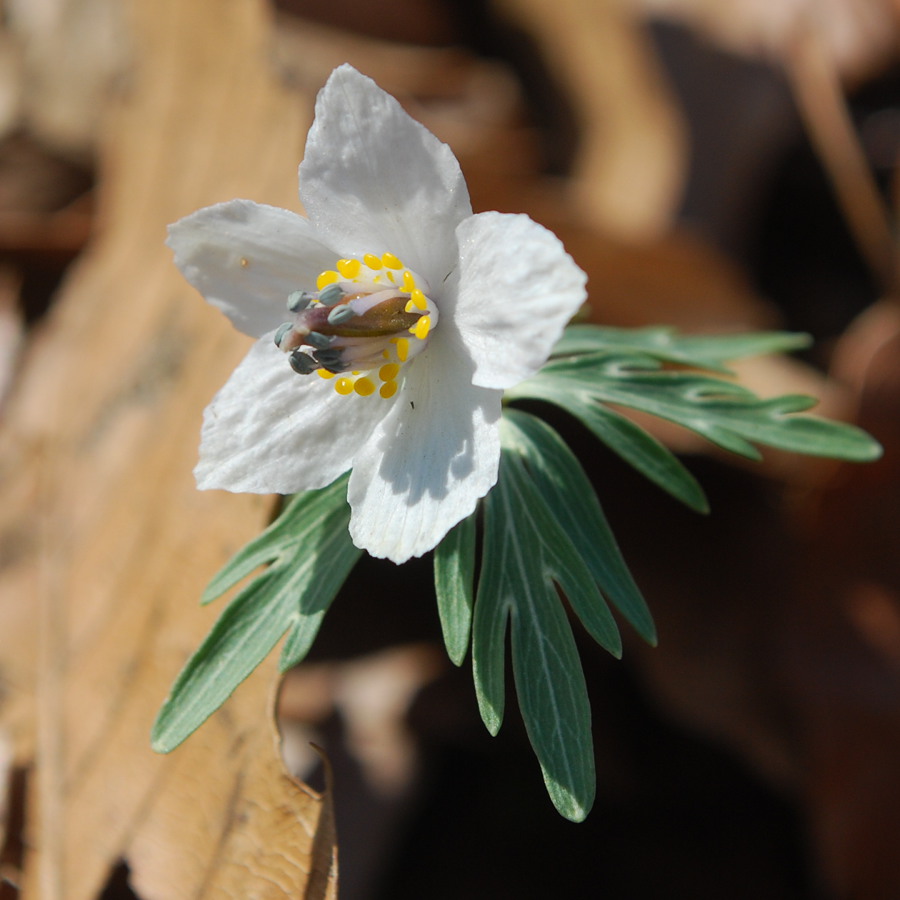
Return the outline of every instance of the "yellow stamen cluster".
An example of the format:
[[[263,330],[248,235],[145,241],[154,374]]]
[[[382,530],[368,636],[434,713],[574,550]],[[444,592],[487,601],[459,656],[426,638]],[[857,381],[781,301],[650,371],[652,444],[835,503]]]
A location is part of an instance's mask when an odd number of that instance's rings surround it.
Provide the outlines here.
[[[408,313],[424,313],[408,331],[411,338],[424,341],[428,337],[431,327],[431,316],[427,314],[428,302],[425,293],[417,286],[414,274],[392,253],[385,253],[379,256],[369,253],[358,259],[341,259],[336,262],[335,269],[322,272],[316,280],[318,291],[338,282],[357,282],[362,284],[384,284],[386,280],[396,285],[401,292],[410,295],[404,309]],[[323,368],[317,370],[320,377],[333,381],[335,391],[343,397],[355,393],[361,396],[370,396],[377,393],[385,399],[395,395],[399,387],[397,379],[402,366],[410,356],[410,338],[393,336],[389,341],[390,347],[382,352],[385,363],[377,371],[334,374]]]
[[[355,393],[364,397],[370,396],[377,391],[381,397],[387,399],[393,396],[397,391],[399,386],[396,379],[400,369],[399,365],[391,363],[383,366],[378,370],[378,379],[382,382],[378,388],[375,379],[369,374],[352,373],[335,377],[332,373],[319,369],[320,376],[327,378],[335,378],[334,389],[339,394],[345,396]]]
[[[384,272],[392,282],[397,283],[397,276],[393,273],[403,271],[400,277],[401,291],[410,294],[416,308],[423,311],[427,308],[423,292],[416,288],[414,276],[394,254],[386,253],[379,257],[373,254],[365,254],[362,260],[354,259],[338,259],[334,270],[323,271],[317,278],[317,287],[320,291],[331,284],[341,281],[359,281],[369,275],[371,280],[377,283],[381,282],[381,274],[371,277],[370,273]],[[363,273],[362,268],[364,264],[371,272]]]

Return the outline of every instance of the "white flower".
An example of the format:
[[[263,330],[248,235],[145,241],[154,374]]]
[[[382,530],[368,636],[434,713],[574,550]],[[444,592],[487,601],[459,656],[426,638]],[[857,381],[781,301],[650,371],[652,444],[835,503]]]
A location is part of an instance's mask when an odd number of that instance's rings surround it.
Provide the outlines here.
[[[554,235],[525,216],[486,212],[473,216],[463,176],[453,153],[369,79],[346,64],[333,73],[319,95],[300,173],[300,197],[308,217],[241,199],[205,208],[172,225],[168,242],[185,277],[240,330],[259,339],[205,412],[197,476],[199,488],[264,493],[291,493],[324,487],[352,467],[348,492],[353,542],[373,555],[403,562],[434,547],[455,524],[470,514],[498,479],[501,392],[536,372],[585,296],[585,277]]]

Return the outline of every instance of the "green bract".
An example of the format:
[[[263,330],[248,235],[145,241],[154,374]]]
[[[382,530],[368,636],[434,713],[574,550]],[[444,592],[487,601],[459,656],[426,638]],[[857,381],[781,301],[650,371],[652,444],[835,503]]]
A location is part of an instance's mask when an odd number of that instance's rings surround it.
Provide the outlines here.
[[[283,635],[287,634],[279,665],[282,672],[306,657],[328,608],[362,551],[353,546],[348,533],[349,511],[346,501],[346,475],[328,487],[296,496],[272,525],[236,555],[214,578],[201,599],[205,604],[217,598],[266,563],[269,567],[240,591],[230,602],[204,641],[182,670],[157,718],[152,731],[153,749],[168,753],[195,731],[263,660]]]
[[[874,460],[881,452],[876,441],[856,427],[804,414],[816,401],[796,394],[763,400],[731,380],[725,363],[739,356],[800,348],[809,342],[803,335],[755,334],[718,337],[685,337],[663,328],[624,330],[581,325],[568,328],[548,362],[537,374],[507,391],[500,429],[501,457],[498,482],[475,513],[452,529],[434,551],[435,592],[444,639],[451,661],[460,666],[470,645],[477,703],[487,729],[495,735],[502,724],[505,704],[506,637],[509,632],[513,675],[522,715],[552,801],[561,814],[577,822],[588,815],[596,786],[587,692],[570,620],[575,617],[610,654],[621,655],[621,642],[615,613],[651,645],[657,639],[650,612],[622,557],[587,475],[559,434],[535,414],[515,408],[515,401],[547,401],[577,417],[603,442],[652,481],[694,509],[706,511],[706,500],[697,482],[668,449],[617,410],[630,407],[678,423],[726,450],[756,460],[756,444],[852,461]],[[349,540],[345,474],[327,487],[295,496],[275,522],[216,575],[202,600],[211,601],[266,565],[231,601],[175,683],[152,732],[155,750],[171,751],[217,709],[286,633],[280,664],[282,670],[303,660],[328,608],[361,553]],[[480,565],[475,564],[480,534]]]
[[[810,342],[806,335],[775,333],[693,337],[678,337],[671,329],[610,329],[593,326],[571,326],[555,349],[552,360],[535,376],[507,391],[507,402],[526,399],[547,401],[563,408],[583,422],[604,443],[653,482],[695,510],[707,512],[707,502],[697,482],[667,448],[641,428],[608,406],[629,407],[676,423],[700,435],[723,449],[756,461],[762,457],[754,443],[796,452],[860,462],[874,460],[882,453],[879,444],[857,427],[801,413],[816,405],[816,398],[795,394],[763,400],[739,384],[717,376],[731,375],[723,363],[749,354],[805,347]]]

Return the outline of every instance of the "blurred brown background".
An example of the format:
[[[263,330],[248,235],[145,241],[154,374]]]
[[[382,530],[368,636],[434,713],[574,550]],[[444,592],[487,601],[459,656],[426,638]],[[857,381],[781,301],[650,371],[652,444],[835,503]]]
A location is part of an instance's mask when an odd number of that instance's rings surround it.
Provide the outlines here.
[[[342,898],[788,898],[801,900],[889,900],[900,897],[900,336],[895,244],[900,111],[899,8],[890,0],[288,0],[268,5],[261,0],[5,0],[0,37],[0,744],[0,898],[333,897],[329,798],[335,801]],[[468,667],[452,671],[441,648],[428,559],[402,567],[363,561],[333,607],[311,660],[286,678],[278,704],[286,758],[293,771],[323,787],[309,740],[324,746],[335,772],[324,802],[284,778],[266,721],[275,668],[268,664],[183,748],[164,760],[149,753],[148,725],[181,663],[214,619],[195,605],[206,579],[272,514],[269,499],[197,494],[191,476],[201,410],[247,346],[180,281],[162,244],[165,224],[207,203],[240,196],[297,208],[295,173],[316,92],[334,66],[347,60],[372,77],[457,152],[476,208],[526,212],[558,233],[589,276],[594,322],[628,326],[665,322],[694,332],[781,327],[811,332],[817,344],[803,359],[746,361],[740,374],[761,393],[815,392],[825,413],[860,423],[885,444],[884,460],[862,468],[770,454],[760,467],[734,463],[673,428],[654,426],[702,480],[714,510],[707,519],[677,507],[561,416],[556,423],[578,449],[660,627],[659,649],[628,642],[623,663],[581,641],[594,711],[599,790],[592,816],[576,827],[553,813],[514,709],[496,740],[478,722]]]

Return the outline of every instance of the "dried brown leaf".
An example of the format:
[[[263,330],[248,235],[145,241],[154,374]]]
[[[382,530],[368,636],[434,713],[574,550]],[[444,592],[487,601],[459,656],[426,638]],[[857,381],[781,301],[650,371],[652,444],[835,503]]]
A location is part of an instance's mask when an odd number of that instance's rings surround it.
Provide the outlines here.
[[[650,14],[684,21],[733,51],[779,59],[787,53],[796,36],[813,26],[822,40],[830,63],[849,81],[870,76],[896,55],[899,18],[894,0],[767,0],[733,0],[725,4],[717,0],[633,0],[634,5]]]
[[[80,157],[93,156],[109,92],[126,67],[130,50],[126,16],[127,6],[114,0],[47,0],[37,3],[26,0],[5,0],[4,30],[0,44],[0,77],[7,75],[6,91],[9,96],[0,106],[6,106],[8,126],[25,127],[55,149]],[[0,107],[0,127],[3,123],[3,111]]]
[[[136,0],[130,21],[136,55],[129,93],[112,112],[103,154],[99,235],[31,348],[3,425],[0,470],[11,487],[0,515],[4,552],[0,574],[0,615],[9,627],[0,640],[7,701],[2,712],[20,760],[38,754],[28,819],[29,843],[23,898],[97,898],[119,859],[127,863],[140,896],[167,900],[224,895],[269,898],[334,896],[334,840],[326,804],[285,775],[265,714],[274,664],[264,665],[190,742],[167,758],[149,751],[150,723],[179,667],[212,623],[213,613],[195,604],[205,582],[227,555],[256,532],[269,514],[267,500],[196,492],[191,474],[202,409],[247,345],[182,282],[163,243],[166,223],[205,204],[241,195],[286,206],[296,205],[295,171],[311,115],[312,95],[291,92],[278,82],[266,58],[270,27],[262,1],[242,0],[224,9],[215,2]],[[35,653],[40,649],[40,679],[34,685]],[[40,641],[35,626],[35,609],[40,608]],[[38,729],[31,710],[38,695]]]
[[[496,7],[508,19],[537,37],[543,56],[573,103],[581,131],[573,181],[571,201],[585,221],[618,237],[634,240],[652,240],[670,228],[683,183],[686,161],[684,126],[648,40],[638,20],[619,0],[557,0],[551,4],[540,0],[497,0]]]

